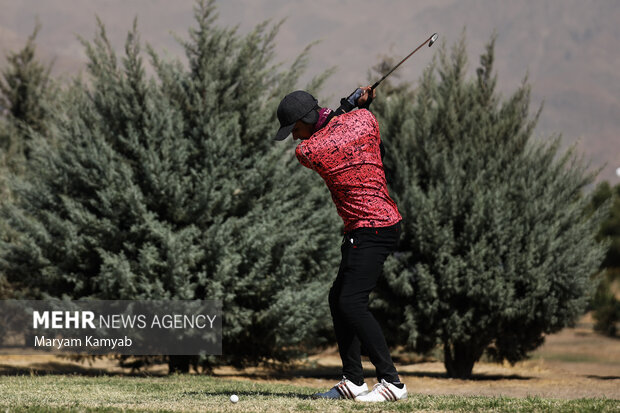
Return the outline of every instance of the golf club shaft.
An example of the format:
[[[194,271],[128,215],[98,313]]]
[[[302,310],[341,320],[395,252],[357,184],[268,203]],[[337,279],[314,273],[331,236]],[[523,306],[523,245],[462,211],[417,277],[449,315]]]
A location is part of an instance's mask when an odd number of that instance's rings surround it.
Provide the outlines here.
[[[419,46],[403,59],[386,74],[382,78],[376,82],[371,86],[371,92],[384,80],[402,64],[416,52],[426,44],[430,42],[429,46],[433,44],[433,43],[437,38],[437,33],[434,33],[425,41],[421,44]],[[348,97],[349,98],[355,94],[355,91]]]
[[[401,65],[416,52],[426,44],[432,40],[435,35],[436,34],[433,34],[425,41],[421,44],[414,50],[408,55],[404,58],[386,74],[379,80],[376,82],[371,86],[371,90],[373,90],[384,80]]]

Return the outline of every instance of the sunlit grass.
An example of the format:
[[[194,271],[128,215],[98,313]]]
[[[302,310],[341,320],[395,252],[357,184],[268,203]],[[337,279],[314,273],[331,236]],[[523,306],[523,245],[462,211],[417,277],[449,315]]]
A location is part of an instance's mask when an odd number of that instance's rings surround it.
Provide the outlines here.
[[[46,412],[69,411],[81,412],[102,411],[191,411],[214,412],[394,412],[414,411],[500,412],[540,412],[544,411],[565,412],[605,412],[620,411],[620,401],[605,399],[559,400],[558,399],[491,397],[410,395],[409,399],[395,403],[382,403],[367,405],[348,400],[338,401],[314,400],[309,397],[317,389],[300,386],[227,380],[207,376],[177,375],[166,377],[140,377],[102,376],[98,377],[47,375],[43,376],[0,376],[0,411],[41,411]],[[230,394],[237,394],[241,400],[235,404],[229,401]]]

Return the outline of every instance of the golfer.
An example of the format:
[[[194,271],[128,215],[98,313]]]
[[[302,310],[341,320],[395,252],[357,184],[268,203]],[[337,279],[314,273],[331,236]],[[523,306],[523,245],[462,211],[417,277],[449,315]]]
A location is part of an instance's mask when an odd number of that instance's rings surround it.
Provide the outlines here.
[[[338,274],[329,292],[329,303],[343,369],[343,379],[327,392],[315,394],[314,398],[338,399],[347,398],[365,402],[394,401],[407,398],[407,388],[400,381],[380,326],[368,309],[369,295],[375,287],[386,258],[396,247],[400,234],[401,217],[396,205],[388,194],[382,159],[383,148],[381,144],[378,122],[372,113],[367,110],[376,93],[369,87],[360,87],[352,96],[341,100],[341,106],[335,111],[320,107],[317,100],[306,91],[294,91],[283,98],[276,112],[281,126],[274,139],[283,141],[291,132],[294,140],[301,140],[296,149],[296,155],[301,164],[318,172],[327,185],[338,212],[344,222],[344,236],[341,249],[342,258]],[[370,393],[364,379],[361,358],[362,345],[375,367],[378,382]]]

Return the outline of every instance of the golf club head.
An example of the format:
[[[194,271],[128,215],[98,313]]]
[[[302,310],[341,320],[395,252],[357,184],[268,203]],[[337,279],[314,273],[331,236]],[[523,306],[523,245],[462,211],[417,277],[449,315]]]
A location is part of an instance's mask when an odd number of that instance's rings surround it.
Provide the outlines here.
[[[429,44],[429,47],[431,47],[437,39],[438,38],[438,34],[436,33],[434,33],[431,37]]]

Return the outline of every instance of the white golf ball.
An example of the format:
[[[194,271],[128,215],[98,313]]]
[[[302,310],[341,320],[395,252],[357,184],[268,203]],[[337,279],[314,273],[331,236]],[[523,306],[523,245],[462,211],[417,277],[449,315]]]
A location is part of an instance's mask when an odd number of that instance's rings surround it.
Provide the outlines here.
[[[239,397],[236,395],[234,394],[230,396],[230,401],[233,403],[237,403],[239,401]]]
[[[620,177],[620,167],[616,169],[616,174],[619,178]]]

